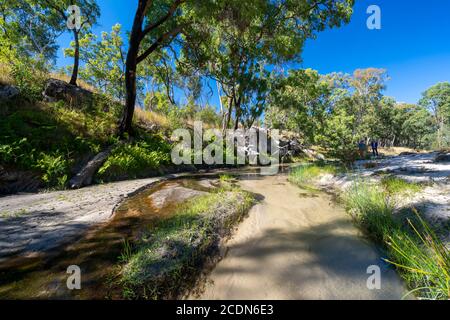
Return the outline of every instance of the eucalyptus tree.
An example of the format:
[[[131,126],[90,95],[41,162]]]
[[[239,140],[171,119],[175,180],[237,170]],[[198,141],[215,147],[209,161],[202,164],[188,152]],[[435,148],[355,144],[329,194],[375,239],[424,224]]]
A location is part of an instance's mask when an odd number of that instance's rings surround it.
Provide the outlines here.
[[[318,32],[322,31],[328,27],[335,27],[349,21],[352,13],[353,0],[308,0],[270,1],[266,0],[244,1],[235,1],[222,2],[219,8],[220,15],[208,17],[209,21],[203,28],[197,30],[196,41],[192,41],[183,47],[183,66],[189,63],[192,68],[186,68],[188,73],[195,69],[199,69],[202,73],[219,82],[227,98],[226,127],[230,126],[230,115],[234,113],[236,128],[242,122],[247,125],[251,124],[252,115],[249,122],[247,115],[261,114],[261,107],[251,104],[255,97],[261,97],[262,90],[255,90],[255,84],[266,86],[264,79],[273,65],[281,65],[287,62],[300,62],[302,49],[307,39],[316,37]]]
[[[436,142],[438,149],[450,145],[450,82],[443,82],[435,85],[431,87],[423,93],[423,96],[420,102],[420,105],[426,108],[432,113],[437,131]]]
[[[136,75],[137,65],[153,54],[160,47],[168,45],[176,40],[179,49],[183,51],[184,61],[192,65],[193,70],[199,70],[203,73],[219,80],[230,98],[229,105],[234,105],[237,124],[243,115],[242,106],[249,98],[246,94],[254,76],[253,72],[264,59],[269,63],[299,59],[301,50],[306,39],[315,37],[317,31],[349,21],[352,12],[353,0],[282,0],[277,1],[267,0],[244,1],[238,0],[206,0],[202,1],[186,0],[139,0],[131,32],[126,67],[126,87],[127,95],[125,111],[119,130],[119,134],[130,133],[136,98]]]
[[[153,54],[159,49],[171,43],[175,38],[179,36],[186,24],[187,19],[197,7],[201,7],[205,2],[206,6],[210,1],[168,0],[139,0],[131,29],[127,56],[126,61],[125,81],[126,95],[125,107],[119,129],[119,135],[122,136],[126,133],[132,133],[132,124],[137,94],[137,71],[139,65]]]
[[[310,69],[304,70],[291,70],[286,77],[279,78],[271,90],[269,111],[267,115],[267,120],[274,123],[282,129],[288,129],[303,134],[308,142],[314,143],[317,135],[321,134],[324,128],[326,116],[332,112],[333,105],[332,88],[329,77],[321,76],[317,71]]]
[[[56,39],[61,33],[63,29],[61,25],[55,24],[53,19],[49,12],[49,9],[32,0],[3,0],[0,4],[0,37],[2,40],[2,48],[0,49],[3,56],[6,56],[8,52],[14,52],[14,55],[9,55],[10,60],[24,58],[30,58],[41,59],[45,61],[51,61],[55,59],[58,47],[56,43]]]
[[[100,8],[95,0],[29,0],[48,10],[48,17],[50,24],[58,28],[66,27],[66,29],[72,33],[74,38],[74,51],[73,55],[74,61],[70,83],[71,84],[76,86],[80,64],[80,36],[81,32],[88,32],[91,27],[95,24],[100,15]]]
[[[121,35],[122,27],[119,23],[112,27],[111,32],[102,32],[100,38],[92,33],[85,34],[79,41],[79,46],[80,60],[85,63],[79,68],[79,77],[84,81],[100,90],[106,94],[123,102],[125,94],[124,82],[125,70],[125,61],[126,51],[124,45],[124,41]],[[64,52],[66,56],[74,57],[76,49],[73,45]]]

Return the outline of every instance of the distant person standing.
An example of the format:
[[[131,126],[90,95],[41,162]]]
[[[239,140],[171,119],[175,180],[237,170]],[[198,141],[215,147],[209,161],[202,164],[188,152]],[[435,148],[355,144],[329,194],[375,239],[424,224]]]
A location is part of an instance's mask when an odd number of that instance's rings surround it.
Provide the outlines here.
[[[359,153],[361,159],[364,159],[365,157],[366,152],[367,150],[367,146],[364,140],[361,140],[358,145]]]
[[[372,140],[371,145],[373,156],[379,157],[377,156],[379,156],[378,149],[378,141],[376,140]]]

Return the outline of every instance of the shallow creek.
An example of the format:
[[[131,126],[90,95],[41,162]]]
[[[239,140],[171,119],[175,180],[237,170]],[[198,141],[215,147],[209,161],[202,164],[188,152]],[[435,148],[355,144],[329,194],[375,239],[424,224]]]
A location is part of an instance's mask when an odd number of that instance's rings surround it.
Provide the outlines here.
[[[400,299],[405,292],[403,285],[394,270],[385,264],[377,250],[362,238],[343,209],[336,205],[331,196],[324,193],[302,190],[290,184],[284,175],[261,177],[253,170],[239,173],[239,186],[257,195],[260,202],[252,208],[247,219],[238,226],[234,236],[226,245],[225,255],[196,294],[189,297],[195,299]],[[178,204],[189,198],[207,192],[217,184],[217,176],[203,176],[165,181],[158,183],[124,201],[117,209],[115,215],[107,224],[99,226],[80,237],[77,242],[59,249],[52,254],[44,256],[23,257],[12,259],[0,265],[0,298],[19,299],[44,299],[48,298],[67,299],[98,299],[119,298],[120,289],[113,286],[120,256],[124,250],[125,243],[133,243],[141,233],[152,229],[156,223],[171,216]],[[71,265],[79,265],[82,271],[82,290],[69,291],[66,286],[67,268]],[[381,267],[381,290],[369,290],[366,285],[368,277],[367,268],[373,264]]]
[[[249,216],[239,227],[232,240],[227,243],[226,256],[216,267],[208,278],[200,295],[193,295],[189,298],[212,299],[372,299],[401,299],[406,292],[402,282],[394,270],[383,261],[379,251],[372,245],[365,241],[344,210],[334,203],[332,196],[322,192],[315,192],[303,190],[289,183],[285,175],[247,178],[240,181],[240,186],[245,190],[259,194],[263,200],[251,209]],[[373,265],[379,266],[381,273],[381,290],[369,290],[367,286],[369,275],[366,270]]]

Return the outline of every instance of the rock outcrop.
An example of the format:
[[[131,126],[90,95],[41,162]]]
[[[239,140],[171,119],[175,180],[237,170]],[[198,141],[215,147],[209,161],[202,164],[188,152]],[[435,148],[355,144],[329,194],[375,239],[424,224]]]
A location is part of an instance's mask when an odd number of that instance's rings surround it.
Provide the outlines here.
[[[37,174],[31,172],[15,170],[10,170],[3,168],[0,164],[0,195],[13,194],[19,192],[35,192],[42,187],[42,181]]]
[[[20,90],[16,87],[11,85],[0,85],[0,100],[9,100],[13,99],[19,95],[20,94]]]
[[[79,108],[83,106],[88,106],[92,105],[94,98],[94,94],[91,92],[82,88],[72,85],[60,80],[54,79],[50,79],[46,82],[44,90],[42,94],[45,102],[49,102],[64,101],[72,107]]]

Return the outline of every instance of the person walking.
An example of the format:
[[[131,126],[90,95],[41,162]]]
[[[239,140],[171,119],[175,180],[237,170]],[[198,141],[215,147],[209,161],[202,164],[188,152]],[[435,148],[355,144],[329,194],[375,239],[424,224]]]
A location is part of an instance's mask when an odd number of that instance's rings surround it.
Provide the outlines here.
[[[372,140],[371,144],[372,152],[374,157],[378,157],[379,156],[378,149],[378,141],[376,140]]]

